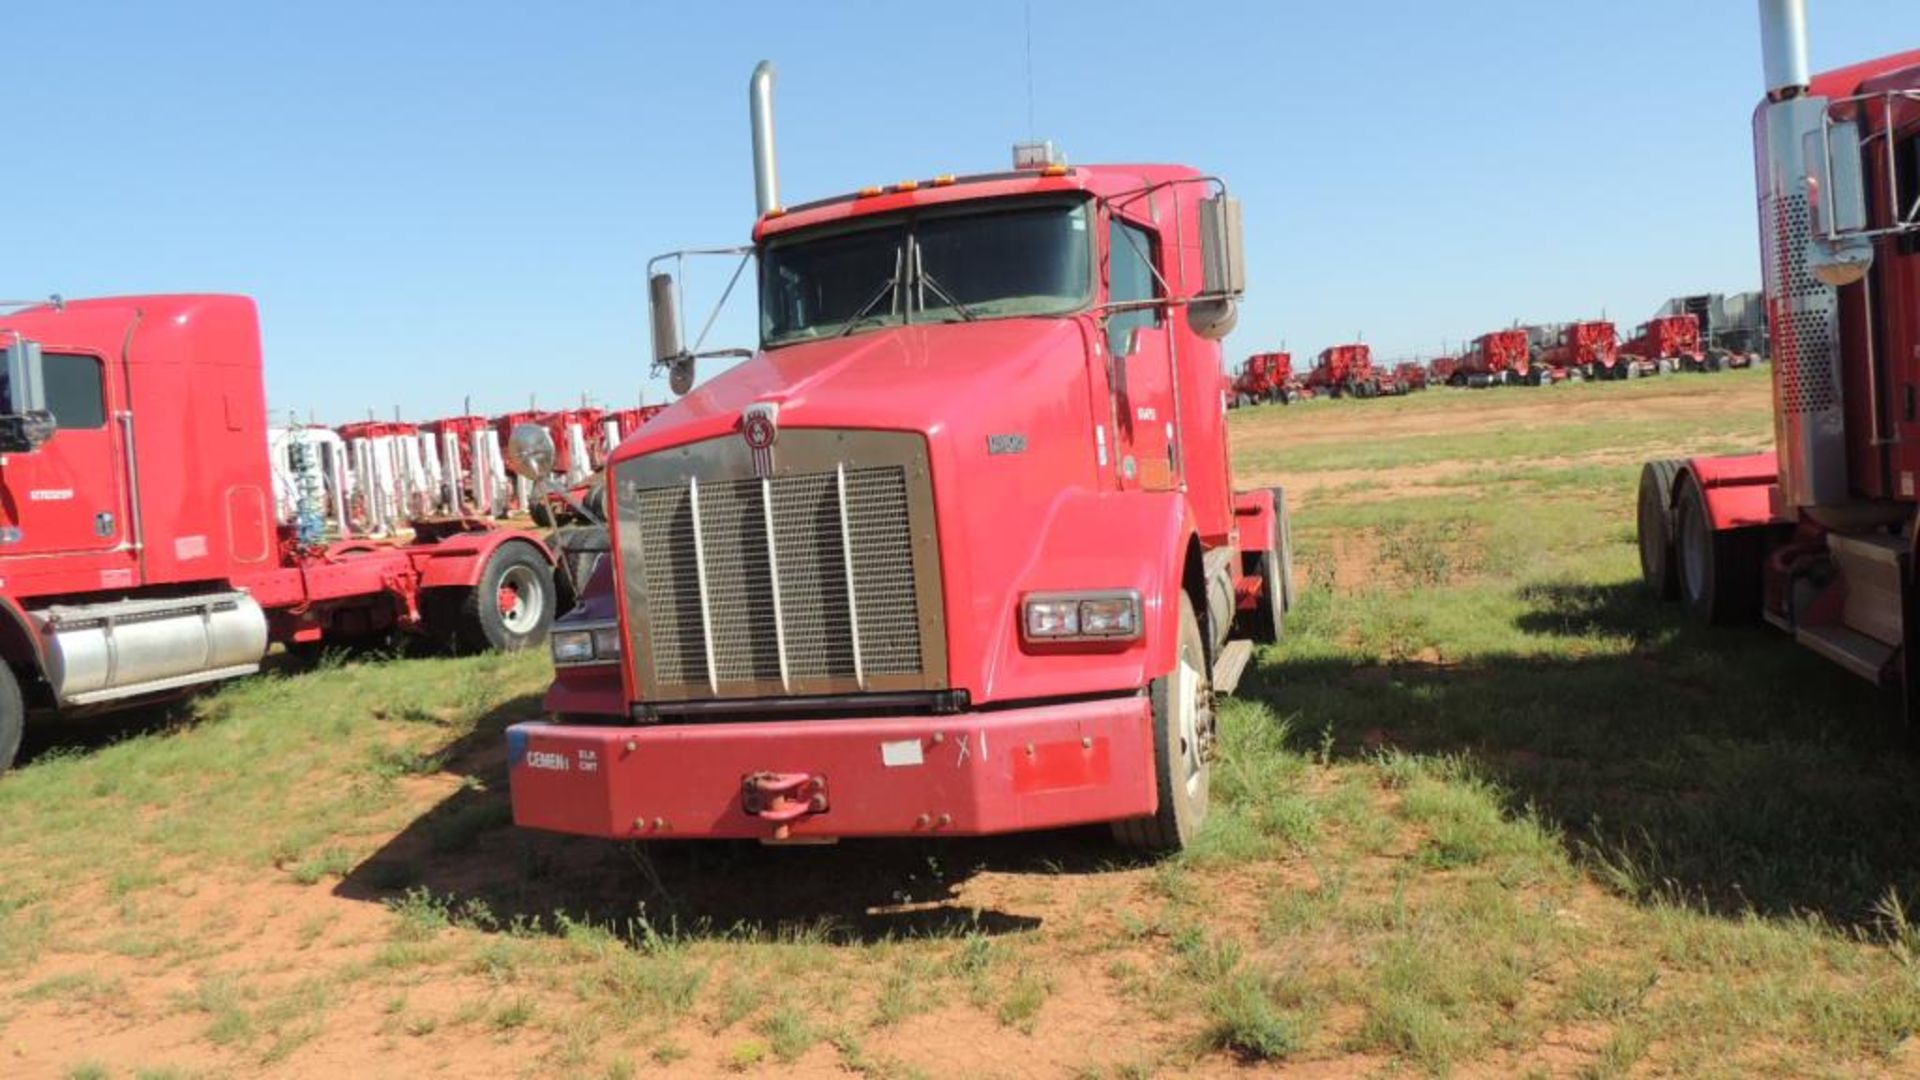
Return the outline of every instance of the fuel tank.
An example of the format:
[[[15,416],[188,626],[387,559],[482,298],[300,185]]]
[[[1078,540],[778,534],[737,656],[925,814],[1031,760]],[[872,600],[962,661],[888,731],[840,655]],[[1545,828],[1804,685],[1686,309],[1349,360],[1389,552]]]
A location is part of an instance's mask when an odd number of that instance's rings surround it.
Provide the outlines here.
[[[185,597],[128,600],[84,605],[56,605],[31,612],[41,638],[45,674],[61,706],[81,706],[164,691],[256,672],[268,645],[267,619],[260,605],[244,592],[222,592]]]

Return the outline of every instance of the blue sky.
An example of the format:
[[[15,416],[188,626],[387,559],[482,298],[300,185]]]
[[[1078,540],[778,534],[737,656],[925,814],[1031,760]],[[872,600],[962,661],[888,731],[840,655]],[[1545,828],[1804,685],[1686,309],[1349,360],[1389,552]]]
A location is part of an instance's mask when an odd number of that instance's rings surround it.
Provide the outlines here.
[[[645,259],[670,248],[743,242],[753,217],[744,85],[756,59],[776,61],[784,196],[790,203],[908,177],[998,169],[1029,130],[1023,0],[979,0],[961,5],[398,2],[109,4],[19,4],[9,13],[0,297],[195,289],[246,292],[262,304],[271,407],[337,422],[399,407],[410,419],[540,402],[664,400],[664,386],[646,386]],[[1033,0],[1033,128],[1080,161],[1179,160],[1225,176],[1245,202],[1252,287],[1229,358],[1286,344],[1300,357],[1360,332],[1385,356],[1425,350],[1509,323],[1607,314],[1631,324],[1672,294],[1757,286],[1748,119],[1760,82],[1753,0],[1081,4]],[[1828,67],[1920,44],[1920,5],[1910,0],[1814,0],[1814,66]],[[752,329],[743,306],[715,335],[745,345]]]

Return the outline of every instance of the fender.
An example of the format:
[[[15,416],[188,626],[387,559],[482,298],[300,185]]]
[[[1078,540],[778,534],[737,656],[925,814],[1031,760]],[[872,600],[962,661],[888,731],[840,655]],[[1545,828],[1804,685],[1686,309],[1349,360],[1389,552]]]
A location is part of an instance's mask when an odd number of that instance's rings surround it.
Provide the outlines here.
[[[492,529],[487,531],[458,533],[436,542],[411,545],[404,549],[415,572],[419,575],[421,588],[477,586],[481,572],[487,561],[501,545],[510,542],[523,542],[533,547],[550,566],[556,560],[550,547],[537,534],[515,529]]]
[[[991,624],[981,628],[985,651],[978,702],[1005,701],[1142,690],[1150,680],[1172,671],[1178,652],[1179,614],[1177,599],[1190,550],[1197,546],[1197,529],[1186,501],[1178,492],[1099,493],[1081,488],[1061,492],[1042,521],[1029,557],[1003,594],[982,602],[977,612]],[[1142,601],[1143,637],[1125,644],[1077,643],[1030,645],[1020,636],[1020,601],[1030,593],[1093,589],[1134,589]]]
[[[1777,512],[1774,498],[1778,480],[1777,456],[1771,452],[1757,454],[1691,458],[1685,463],[1681,476],[1689,476],[1700,488],[1705,498],[1710,522],[1716,532],[1749,527],[1792,524],[1792,519]],[[1676,499],[1683,486],[1676,482],[1674,489]]]
[[[1244,557],[1269,550],[1269,539],[1276,534],[1277,511],[1274,491],[1270,489],[1257,489],[1249,491],[1236,491],[1233,496],[1236,532],[1235,541]]]
[[[31,620],[13,597],[0,596],[0,658],[13,665],[30,668],[36,673],[44,672],[44,654],[40,638]]]

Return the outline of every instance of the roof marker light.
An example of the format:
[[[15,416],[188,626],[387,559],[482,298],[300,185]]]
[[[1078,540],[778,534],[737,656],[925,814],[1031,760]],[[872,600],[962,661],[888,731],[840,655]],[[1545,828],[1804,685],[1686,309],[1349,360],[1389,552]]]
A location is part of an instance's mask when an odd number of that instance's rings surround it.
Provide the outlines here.
[[[933,178],[931,182],[932,186],[938,187],[949,186],[955,183],[955,178],[953,174],[941,174]]]
[[[899,182],[894,186],[894,190],[901,192],[909,192],[917,190],[920,186],[918,180],[904,180]]]
[[[858,190],[857,196],[861,198],[868,198],[878,196],[883,193],[883,188],[876,185],[869,185]]]

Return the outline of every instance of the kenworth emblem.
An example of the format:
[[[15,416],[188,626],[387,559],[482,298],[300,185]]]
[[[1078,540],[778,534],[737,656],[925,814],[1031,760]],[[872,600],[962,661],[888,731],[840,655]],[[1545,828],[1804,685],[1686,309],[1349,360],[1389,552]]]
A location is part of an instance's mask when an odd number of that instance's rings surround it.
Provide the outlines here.
[[[751,451],[755,476],[763,478],[769,477],[773,470],[773,447],[777,439],[777,423],[778,403],[762,402],[747,407],[742,414],[742,436]]]

